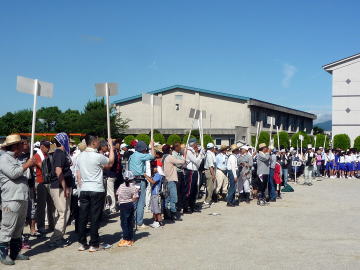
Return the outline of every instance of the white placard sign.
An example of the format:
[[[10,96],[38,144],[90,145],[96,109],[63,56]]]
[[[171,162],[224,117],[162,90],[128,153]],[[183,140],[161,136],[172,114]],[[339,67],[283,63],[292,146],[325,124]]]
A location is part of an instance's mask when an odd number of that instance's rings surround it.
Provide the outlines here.
[[[109,96],[113,96],[117,94],[118,94],[118,84],[116,83],[96,83],[95,85],[96,91],[96,96],[106,96],[106,84],[107,84],[108,90],[109,91],[108,94]]]
[[[52,98],[53,94],[53,84],[48,82],[41,81],[28,78],[20,76],[17,76],[17,85],[16,89],[20,92],[21,92],[34,95],[35,80],[36,81],[37,81],[37,96],[47,97],[48,98]]]

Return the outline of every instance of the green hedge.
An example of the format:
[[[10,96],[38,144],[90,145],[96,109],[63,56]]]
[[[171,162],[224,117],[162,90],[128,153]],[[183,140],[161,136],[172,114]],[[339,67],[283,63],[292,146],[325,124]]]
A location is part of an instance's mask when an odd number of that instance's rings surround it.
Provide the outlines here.
[[[333,147],[336,148],[334,149],[339,148],[343,150],[346,150],[350,148],[351,146],[351,141],[348,135],[346,134],[338,134],[334,136],[333,143]]]
[[[150,142],[150,136],[146,134],[138,134],[136,137],[137,140],[140,141],[144,141],[148,146]]]
[[[173,134],[169,136],[167,140],[167,144],[170,145],[174,145],[176,143],[181,143],[181,138],[180,136],[176,134]]]
[[[289,143],[290,145],[289,138],[289,134],[287,132],[283,131],[279,132],[279,137],[280,147],[278,144],[277,134],[274,135],[274,146],[278,149],[289,148]]]
[[[355,138],[354,143],[354,148],[358,151],[360,151],[360,136],[359,136]]]
[[[123,138],[125,139],[123,139],[125,144],[130,145],[132,141],[136,139],[135,136],[131,135],[127,135],[127,136]]]
[[[154,136],[154,142],[160,143],[161,144],[165,144],[165,138],[163,134],[159,133],[155,133]]]

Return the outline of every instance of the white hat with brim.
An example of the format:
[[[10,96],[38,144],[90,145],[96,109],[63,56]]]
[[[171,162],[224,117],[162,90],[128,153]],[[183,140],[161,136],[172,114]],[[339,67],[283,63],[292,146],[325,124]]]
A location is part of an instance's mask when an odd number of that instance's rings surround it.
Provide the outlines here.
[[[235,144],[234,144],[230,146],[230,150],[233,151],[237,150],[240,148]]]
[[[249,147],[246,145],[243,145],[239,148],[247,151],[249,150]]]
[[[7,136],[4,142],[1,146],[1,147],[5,147],[17,144],[22,142],[22,140],[19,134],[12,134],[8,136]]]

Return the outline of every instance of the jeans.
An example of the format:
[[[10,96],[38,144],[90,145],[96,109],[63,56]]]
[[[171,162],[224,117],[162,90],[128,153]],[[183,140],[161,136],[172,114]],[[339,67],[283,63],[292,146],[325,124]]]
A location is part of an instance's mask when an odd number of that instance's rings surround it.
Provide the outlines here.
[[[276,200],[276,195],[274,179],[273,180],[274,173],[274,169],[270,168],[270,172],[268,182],[269,196],[271,200]]]
[[[235,204],[235,200],[236,186],[235,179],[232,171],[230,169],[228,172],[229,183],[230,183],[228,191],[226,201],[227,199],[227,203],[231,204]]]
[[[184,176],[183,172],[177,172],[178,179],[177,186],[177,195],[178,201],[176,206],[178,211],[181,211],[179,210],[183,209],[183,189]]]
[[[123,234],[123,239],[129,241],[133,241],[134,239],[134,234],[133,230],[134,226],[134,211],[135,213],[134,203],[131,202],[129,203],[120,204],[119,209],[120,207],[120,216],[121,226]]]
[[[167,188],[168,186],[168,195],[165,199],[165,204],[167,209],[170,209],[171,212],[176,213],[177,209],[176,208],[176,204],[178,199],[177,194],[177,182],[173,181],[168,181]]]
[[[286,186],[288,181],[288,169],[286,168],[282,168],[282,172],[283,182],[284,186]]]
[[[99,236],[98,232],[100,225],[101,216],[105,201],[105,192],[81,191],[79,201],[80,201],[79,218],[79,243],[87,246],[86,231],[86,227],[88,222],[88,218],[90,218],[90,240],[89,245],[95,247],[99,247]]]
[[[137,202],[135,212],[136,210],[136,222],[138,226],[139,226],[143,225],[144,209],[145,205],[146,193],[147,182],[145,180],[141,180],[139,184],[140,184],[140,191],[139,198]]]

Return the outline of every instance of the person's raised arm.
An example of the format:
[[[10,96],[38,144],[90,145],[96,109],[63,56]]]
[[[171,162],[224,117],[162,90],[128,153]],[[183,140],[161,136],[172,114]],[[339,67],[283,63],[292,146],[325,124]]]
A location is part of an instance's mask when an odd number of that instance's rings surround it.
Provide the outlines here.
[[[111,167],[113,166],[115,159],[114,149],[112,139],[110,138],[108,139],[109,149],[109,159],[108,166]]]

